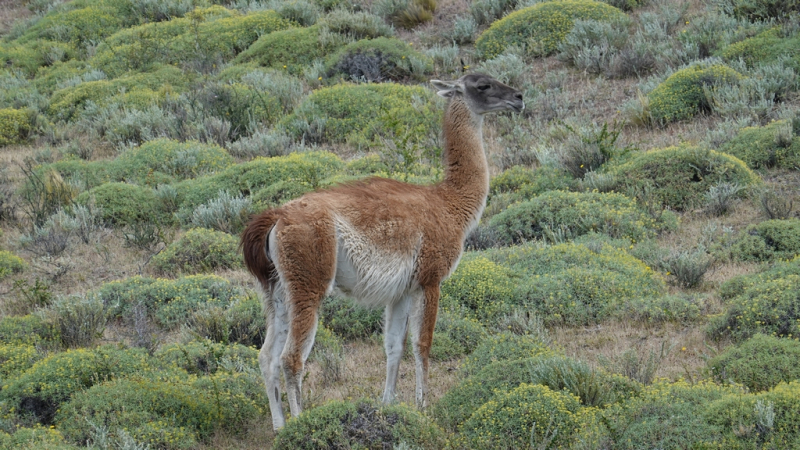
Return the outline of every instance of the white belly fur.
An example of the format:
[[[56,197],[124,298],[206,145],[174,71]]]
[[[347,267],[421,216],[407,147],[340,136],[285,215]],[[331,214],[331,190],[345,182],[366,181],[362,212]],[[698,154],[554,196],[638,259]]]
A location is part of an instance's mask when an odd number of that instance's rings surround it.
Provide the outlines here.
[[[340,218],[336,219],[337,236],[337,266],[334,284],[345,294],[354,298],[359,304],[369,307],[377,307],[394,304],[416,283],[413,279],[415,263],[419,248],[419,243],[403,255],[376,248],[374,244],[369,242],[348,223]]]

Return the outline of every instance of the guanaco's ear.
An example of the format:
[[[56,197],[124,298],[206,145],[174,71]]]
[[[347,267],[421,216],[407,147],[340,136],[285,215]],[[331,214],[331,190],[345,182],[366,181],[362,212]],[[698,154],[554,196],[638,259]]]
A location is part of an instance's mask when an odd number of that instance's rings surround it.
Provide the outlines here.
[[[437,94],[443,97],[448,98],[453,97],[457,93],[463,93],[464,89],[463,84],[458,81],[448,82],[443,81],[439,80],[430,80],[433,87],[437,89]]]

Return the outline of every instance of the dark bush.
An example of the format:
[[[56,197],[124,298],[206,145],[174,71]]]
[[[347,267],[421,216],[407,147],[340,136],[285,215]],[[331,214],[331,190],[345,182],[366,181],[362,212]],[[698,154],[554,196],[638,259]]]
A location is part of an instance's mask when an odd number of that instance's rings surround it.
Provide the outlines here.
[[[348,80],[365,80],[369,82],[395,81],[400,82],[414,79],[418,80],[425,74],[419,72],[419,67],[414,66],[421,66],[427,73],[430,69],[430,63],[425,57],[403,41],[393,38],[380,37],[373,39],[366,39],[349,44],[327,58],[326,67],[329,75],[342,74],[346,76]]]

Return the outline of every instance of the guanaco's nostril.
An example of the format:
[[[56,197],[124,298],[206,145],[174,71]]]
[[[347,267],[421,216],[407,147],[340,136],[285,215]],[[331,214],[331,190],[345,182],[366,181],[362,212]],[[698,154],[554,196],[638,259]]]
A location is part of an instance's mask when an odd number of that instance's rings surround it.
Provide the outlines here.
[[[523,97],[522,93],[516,93],[515,96],[518,100],[522,100],[523,98]]]

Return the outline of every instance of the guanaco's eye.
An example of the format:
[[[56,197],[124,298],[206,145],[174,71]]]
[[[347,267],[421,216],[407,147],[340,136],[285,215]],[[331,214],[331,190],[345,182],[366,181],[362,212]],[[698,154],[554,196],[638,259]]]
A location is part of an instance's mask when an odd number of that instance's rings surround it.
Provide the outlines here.
[[[481,91],[485,91],[489,89],[491,86],[487,84],[483,85],[481,85],[476,88]]]

